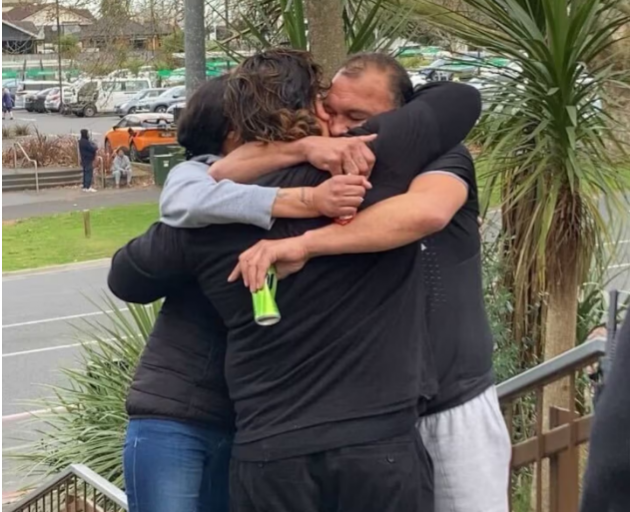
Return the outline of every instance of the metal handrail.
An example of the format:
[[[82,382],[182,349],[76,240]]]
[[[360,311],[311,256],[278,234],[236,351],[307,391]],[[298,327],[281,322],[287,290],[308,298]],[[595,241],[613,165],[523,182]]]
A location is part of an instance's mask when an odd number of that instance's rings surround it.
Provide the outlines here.
[[[22,153],[27,161],[33,164],[35,171],[36,191],[39,192],[39,180],[38,165],[37,161],[33,159],[28,155],[23,147],[19,142],[15,141],[12,147],[14,154],[14,168],[17,168],[17,149],[19,148]]]
[[[7,512],[15,512],[23,510],[31,504],[35,503],[48,493],[52,492],[70,477],[75,477],[79,478],[124,510],[128,511],[128,505],[127,498],[124,492],[88,467],[81,464],[73,464],[58,474],[53,476],[49,480],[20,500],[10,505]]]
[[[603,357],[602,364],[605,376],[614,355],[617,325],[618,300],[619,290],[610,290],[609,295],[609,301],[606,337],[597,337],[587,342],[518,375],[504,382],[497,386],[497,392],[500,400],[510,401],[539,387],[552,382],[565,374],[568,370],[582,368],[587,364]]]
[[[602,337],[594,339],[559,355],[536,366],[498,385],[497,390],[500,401],[510,401],[553,381],[566,374],[568,370],[581,368],[605,355],[606,351],[606,339]]]

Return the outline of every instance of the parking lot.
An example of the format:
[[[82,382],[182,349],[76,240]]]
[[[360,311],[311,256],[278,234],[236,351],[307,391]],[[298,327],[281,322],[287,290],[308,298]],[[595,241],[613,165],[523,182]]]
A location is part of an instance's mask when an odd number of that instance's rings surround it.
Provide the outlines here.
[[[73,116],[64,116],[54,113],[44,114],[32,113],[21,110],[14,111],[15,121],[4,120],[2,125],[7,126],[11,124],[27,124],[31,125],[41,133],[53,135],[79,134],[81,129],[85,128],[91,131],[94,140],[100,147],[103,143],[104,139],[104,134],[120,120],[117,116],[99,116],[91,118],[80,118]]]

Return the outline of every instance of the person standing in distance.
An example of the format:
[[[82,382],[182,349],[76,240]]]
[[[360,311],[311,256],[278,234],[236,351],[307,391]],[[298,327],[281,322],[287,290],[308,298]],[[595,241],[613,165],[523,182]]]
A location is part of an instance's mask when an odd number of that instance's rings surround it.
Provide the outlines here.
[[[10,121],[14,119],[12,111],[13,109],[13,99],[10,92],[8,88],[4,88],[2,96],[2,104],[3,120],[7,119],[6,118],[6,114],[9,113]]]
[[[92,186],[93,176],[93,166],[97,151],[98,148],[94,142],[90,140],[88,129],[81,129],[79,144],[79,150],[81,163],[83,174],[83,186],[82,190],[85,192],[97,192]]]

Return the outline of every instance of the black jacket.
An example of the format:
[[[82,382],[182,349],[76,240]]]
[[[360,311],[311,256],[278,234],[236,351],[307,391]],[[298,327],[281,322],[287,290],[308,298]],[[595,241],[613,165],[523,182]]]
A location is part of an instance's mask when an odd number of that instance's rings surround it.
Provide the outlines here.
[[[630,315],[627,315],[624,324],[618,333],[616,354],[615,352],[610,372],[605,379],[605,384],[595,409],[595,416],[591,434],[588,463],[584,482],[581,512],[625,512],[630,511]]]
[[[164,238],[143,236],[124,247],[114,257],[108,283],[113,293],[124,301],[146,303],[163,296],[169,297],[151,335],[134,379],[127,404],[130,416],[170,417],[184,420],[215,423],[217,418],[222,426],[232,411],[227,402],[222,365],[212,356],[204,357],[204,351],[214,351],[217,356],[224,350],[223,323],[216,318],[216,312],[206,299],[201,300],[198,294],[179,290],[182,285],[181,276],[154,277],[150,268],[140,266],[137,249],[144,254],[145,243],[164,242]],[[374,143],[377,165],[371,179],[375,188],[369,192],[364,206],[404,192],[420,169],[462,140],[477,120],[480,110],[479,92],[468,86],[451,83],[428,88],[422,100],[418,100],[411,108],[378,116],[366,124],[365,132],[380,134]],[[301,179],[307,179],[313,173],[291,171],[283,174],[287,181],[272,176],[264,184],[271,186],[302,186],[320,184],[326,176],[318,171],[312,183],[297,183]],[[222,234],[215,239],[220,245],[237,232],[249,231],[245,226],[236,227],[224,226],[211,231]],[[164,259],[174,255],[167,247],[160,247],[160,253],[148,250],[154,263],[163,269]],[[228,259],[221,259],[221,265],[227,265],[219,287],[223,285],[239,251],[235,250]],[[256,230],[256,236],[252,236],[250,244],[263,237],[263,232]],[[251,297],[242,314],[251,314]],[[237,328],[233,334],[238,337],[239,333]],[[242,283],[238,287],[245,293]]]
[[[81,163],[83,165],[87,165],[92,164],[96,156],[97,150],[97,146],[91,141],[89,139],[81,138],[79,141],[79,148]]]

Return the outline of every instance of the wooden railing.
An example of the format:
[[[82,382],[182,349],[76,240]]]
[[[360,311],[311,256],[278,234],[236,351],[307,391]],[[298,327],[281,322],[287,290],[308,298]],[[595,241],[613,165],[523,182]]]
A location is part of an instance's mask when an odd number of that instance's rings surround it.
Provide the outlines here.
[[[585,370],[590,365],[599,365],[605,378],[610,359],[614,354],[614,345],[617,311],[617,293],[612,291],[611,296],[607,337],[594,339],[537,366],[499,385],[497,389],[503,413],[513,444],[510,495],[510,511],[515,512],[578,512],[581,480],[585,468],[587,453],[583,445],[589,441],[594,405],[594,393],[593,384]],[[546,392],[550,385],[562,387],[562,395],[566,395],[566,407],[545,406]]]

